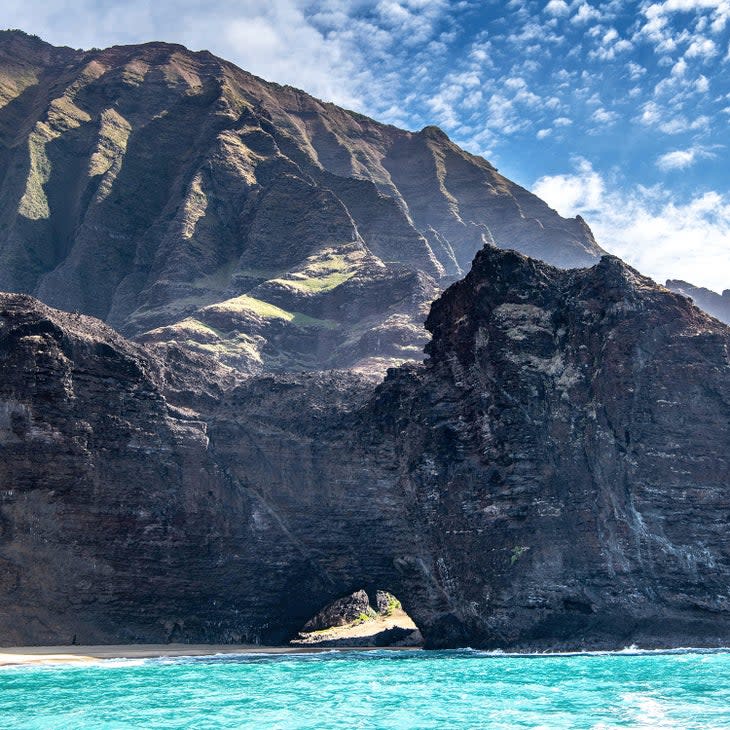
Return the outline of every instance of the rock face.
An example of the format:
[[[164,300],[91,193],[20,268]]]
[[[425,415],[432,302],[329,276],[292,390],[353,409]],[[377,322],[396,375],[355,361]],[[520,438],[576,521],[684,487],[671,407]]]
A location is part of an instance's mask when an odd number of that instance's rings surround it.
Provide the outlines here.
[[[533,195],[503,177],[489,163],[458,148],[436,126],[409,133],[319,101],[298,90],[263,81],[206,52],[193,53],[180,46],[158,43],[84,52],[52,46],[18,32],[0,32],[0,290],[31,293],[52,306],[99,317],[129,337],[203,353],[246,373],[343,367],[380,372],[386,365],[420,358],[427,336],[422,325],[431,302],[446,285],[464,273],[486,240],[566,267],[591,265],[602,253],[582,219],[566,220]]]
[[[301,631],[307,632],[318,631],[347,624],[357,620],[362,616],[370,617],[373,613],[367,593],[362,589],[348,596],[338,599],[324,608],[305,624]]]
[[[666,287],[671,290],[689,297],[701,308],[708,313],[725,323],[730,325],[730,289],[726,289],[720,294],[704,287],[698,287],[681,280],[667,280]]]
[[[316,550],[288,527],[290,517],[285,505],[271,504],[253,481],[234,478],[226,461],[217,457],[203,412],[211,412],[223,396],[217,386],[228,374],[215,371],[214,363],[160,357],[128,341],[97,320],[50,309],[28,296],[1,294],[0,305],[0,643],[7,645],[176,641],[285,642],[334,594],[344,594],[319,565]],[[330,421],[336,423],[347,404],[370,392],[372,385],[353,376],[333,375],[326,387]],[[314,375],[304,383],[313,402],[326,409],[316,385],[326,377]],[[266,424],[252,423],[260,445],[266,442]],[[258,454],[258,469],[264,469],[266,455]],[[272,389],[265,381],[249,387]],[[300,418],[317,422],[311,411]],[[337,391],[348,392],[338,402]]]
[[[160,641],[287,641],[325,605],[356,590],[387,590],[399,598],[431,647],[571,648],[640,646],[727,645],[730,635],[730,541],[726,530],[730,504],[730,330],[679,296],[659,287],[611,256],[590,269],[562,271],[511,252],[485,247],[464,280],[450,287],[433,307],[426,325],[433,335],[426,363],[393,369],[377,390],[364,378],[340,372],[248,378],[216,393],[217,373],[203,378],[204,364],[181,352],[173,369],[166,358],[125,340],[96,320],[55,312],[25,296],[3,295],[0,301],[0,485],[0,636],[5,643]]]
[[[379,419],[391,423],[383,431],[398,439],[401,482],[411,494],[434,560],[432,570],[448,597],[452,623],[427,636],[432,643],[525,647],[619,647],[636,642],[643,646],[726,645],[730,629],[727,584],[730,550],[727,537],[730,428],[730,331],[679,296],[668,293],[612,256],[587,270],[562,272],[514,253],[485,249],[476,257],[472,271],[435,303],[426,325],[433,334],[427,367],[390,377],[379,393]]]
[[[0,474],[1,492],[0,581],[2,588],[1,631],[3,643],[69,643],[75,635],[103,640],[120,620],[144,625],[149,611],[172,584],[183,579],[184,573],[175,571],[192,559],[193,543],[184,537],[188,529],[217,542],[221,537],[203,520],[182,530],[186,512],[208,512],[226,486],[207,454],[206,426],[189,411],[169,407],[160,391],[160,366],[154,359],[97,321],[53,311],[26,296],[0,296]],[[166,608],[172,633],[176,608],[172,602]],[[188,577],[195,573],[194,563],[188,563]],[[138,557],[129,563],[130,550]],[[140,570],[147,560],[150,570]]]

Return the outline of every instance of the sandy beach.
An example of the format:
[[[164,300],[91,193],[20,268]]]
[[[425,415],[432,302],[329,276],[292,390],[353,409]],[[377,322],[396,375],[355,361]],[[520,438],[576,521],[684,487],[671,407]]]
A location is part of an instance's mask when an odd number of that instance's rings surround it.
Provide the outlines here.
[[[358,646],[330,648],[310,646],[215,645],[197,644],[137,644],[139,645],[58,646],[0,647],[0,667],[18,665],[51,664],[82,664],[101,660],[122,658],[137,659],[167,657],[202,656],[212,656],[224,654],[244,654],[248,653],[269,654],[305,654],[329,651],[372,651],[378,648]],[[392,647],[397,650],[402,647]]]
[[[367,646],[371,637],[380,632],[397,627],[417,629],[410,618],[399,607],[388,616],[378,616],[365,622],[358,622],[306,635],[289,645],[275,646],[220,644],[174,644],[86,645],[44,646],[0,647],[0,666],[44,664],[76,664],[123,658],[131,659],[248,654],[306,654],[330,651],[364,651],[382,648],[402,649],[407,647],[385,647]],[[345,644],[334,647],[317,645],[317,641],[325,641],[335,639]]]

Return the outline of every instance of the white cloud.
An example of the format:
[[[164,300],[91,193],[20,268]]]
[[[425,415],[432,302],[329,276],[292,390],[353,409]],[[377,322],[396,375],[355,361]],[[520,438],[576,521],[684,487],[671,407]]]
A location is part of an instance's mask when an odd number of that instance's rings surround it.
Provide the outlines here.
[[[718,6],[714,13],[711,25],[711,31],[716,34],[723,31],[730,17],[730,2],[726,1],[717,4]]]
[[[662,17],[668,14],[710,11],[709,16],[701,16],[697,23],[697,30],[704,30],[709,22],[711,31],[716,34],[722,31],[730,18],[730,0],[665,0],[665,2],[651,4],[644,12],[647,16]]]
[[[637,63],[631,60],[627,65],[627,67],[631,80],[637,80],[647,73],[646,68]]]
[[[487,103],[488,114],[485,122],[487,127],[496,132],[505,135],[510,135],[527,128],[530,123],[523,115],[518,113],[514,106],[513,101],[500,93],[496,93],[491,95]]]
[[[591,119],[595,122],[606,125],[614,123],[620,116],[615,112],[607,110],[601,106],[593,112]]]
[[[665,96],[671,108],[677,108],[692,95],[697,93],[704,94],[709,90],[709,79],[702,74],[695,78],[691,78],[688,73],[690,66],[684,58],[680,58],[670,71],[670,75],[660,80],[654,87],[654,97]]]
[[[708,58],[715,56],[718,52],[717,44],[711,39],[699,37],[693,40],[690,44],[685,54],[686,58],[693,58],[697,57]]]
[[[584,209],[593,210],[599,207],[605,195],[605,187],[602,177],[593,169],[591,164],[583,158],[575,159],[576,173],[540,177],[532,187],[533,192],[565,216],[572,216]]]
[[[505,87],[509,89],[514,90],[522,89],[526,87],[526,83],[523,78],[517,77],[509,77],[504,82]]]
[[[678,200],[669,192],[658,187],[646,188],[639,186],[629,189],[609,185],[586,159],[578,159],[573,173],[541,177],[532,187],[533,192],[544,199],[564,216],[582,215],[593,230],[600,245],[661,283],[670,278],[679,278],[720,292],[730,286],[730,196],[713,191],[698,194],[683,201]]]
[[[552,133],[552,129],[548,128],[544,128],[537,131],[536,136],[538,139],[543,139],[551,135]]]
[[[671,75],[676,77],[677,76],[684,76],[687,70],[688,66],[687,62],[684,58],[680,58],[675,65],[671,68]]]
[[[657,159],[656,163],[659,168],[665,171],[673,170],[677,169],[681,170],[689,167],[696,163],[699,159],[714,157],[714,154],[702,146],[694,146],[688,149],[671,151],[662,155]]]
[[[665,0],[665,2],[659,4],[664,12],[693,11],[704,9],[713,9],[726,4],[721,0]]]
[[[542,43],[549,42],[558,44],[564,42],[564,37],[556,33],[547,31],[545,25],[534,21],[529,21],[504,38],[509,42],[515,45],[519,46],[522,54],[529,53],[533,48],[529,43],[534,41],[535,51],[540,50]]]
[[[586,23],[590,21],[602,19],[601,13],[596,8],[585,2],[583,2],[578,7],[577,11],[571,19],[571,23],[577,24]]]
[[[556,16],[564,16],[570,13],[568,4],[563,0],[550,0],[547,4],[545,8],[545,12],[551,15]]]
[[[673,115],[672,109],[660,105],[654,101],[647,101],[640,108],[640,113],[636,120],[643,125],[656,128],[663,133],[672,135],[692,131],[704,130],[709,127],[710,119],[707,115],[700,115],[693,119],[681,114]]]
[[[611,27],[605,34],[599,43],[598,48],[589,52],[589,58],[607,61],[613,60],[619,53],[626,52],[633,48],[633,44],[628,39],[619,39],[617,31]],[[591,30],[601,31],[599,26],[595,26]]]
[[[688,44],[685,57],[709,59],[718,53],[717,43],[703,34],[709,30],[711,34],[718,34],[724,29],[730,17],[730,0],[666,0],[662,2],[645,2],[641,11],[646,20],[634,38],[643,37],[653,43],[655,52],[661,56],[663,62],[667,62],[666,54],[672,54],[683,45]],[[689,22],[684,19],[675,23],[670,22],[672,16],[679,13],[695,15]]]
[[[671,135],[684,133],[690,131],[696,131],[708,128],[710,124],[710,119],[705,115],[701,115],[693,119],[688,118],[682,115],[677,116],[666,120],[658,125],[659,130],[667,134]]]

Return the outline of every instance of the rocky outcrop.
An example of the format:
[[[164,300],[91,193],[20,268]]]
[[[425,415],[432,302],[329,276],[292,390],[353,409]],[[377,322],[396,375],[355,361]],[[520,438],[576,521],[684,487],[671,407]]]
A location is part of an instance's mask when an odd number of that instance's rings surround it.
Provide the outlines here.
[[[694,307],[688,300],[660,288],[612,256],[591,269],[563,272],[515,254],[486,248],[476,258],[471,272],[435,303],[426,325],[433,334],[426,368],[393,375],[379,391],[377,420],[398,443],[400,478],[424,527],[422,538],[435,558],[428,572],[442,585],[450,610],[430,625],[414,612],[413,616],[432,644],[521,648],[726,645],[730,628],[727,592],[730,544],[726,537],[730,445],[729,330]]]
[[[302,631],[307,632],[319,631],[333,627],[343,626],[364,617],[370,618],[373,613],[367,593],[362,589],[352,594],[338,599],[322,609],[303,626]]]
[[[706,288],[696,286],[681,280],[666,280],[666,287],[671,290],[689,297],[703,310],[725,323],[730,325],[730,289],[726,289],[721,294]]]
[[[298,90],[265,82],[206,52],[193,53],[180,46],[158,43],[85,51],[57,48],[18,32],[0,32],[0,289],[33,294],[52,306],[101,318],[129,337],[201,353],[245,373],[343,367],[381,373],[387,365],[419,359],[428,335],[421,326],[434,297],[465,270],[486,240],[523,251],[564,267],[594,263],[602,253],[582,219],[565,220],[538,198],[503,177],[487,161],[464,152],[435,127],[409,133],[319,101]]]
[[[55,312],[27,297],[3,294],[0,304],[0,449],[0,636],[4,643],[160,641],[288,641],[325,605],[357,590],[386,590],[399,598],[431,647],[463,646],[535,649],[640,646],[727,645],[730,635],[730,542],[727,537],[730,436],[730,331],[686,299],[654,284],[612,256],[589,269],[563,271],[512,252],[485,247],[464,280],[450,287],[433,307],[426,324],[433,336],[426,363],[391,370],[381,386],[348,373],[263,376],[237,382],[233,373],[225,391],[182,351],[172,367],[164,355],[128,342],[94,319]]]
[[[387,617],[402,609],[400,602],[388,592],[380,590],[375,591],[371,598],[364,590],[360,589],[349,595],[338,599],[329,604],[322,609],[304,625],[302,632],[315,632],[334,627],[340,627],[359,620],[368,620],[378,616]]]

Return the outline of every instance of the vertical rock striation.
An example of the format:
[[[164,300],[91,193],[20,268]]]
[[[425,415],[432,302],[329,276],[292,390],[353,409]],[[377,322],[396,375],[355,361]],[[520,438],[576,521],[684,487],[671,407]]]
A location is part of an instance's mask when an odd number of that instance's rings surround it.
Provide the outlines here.
[[[52,306],[100,317],[126,335],[148,342],[169,343],[213,357],[246,373],[343,367],[381,373],[387,365],[419,359],[428,334],[421,327],[429,305],[443,287],[462,274],[485,241],[518,248],[562,266],[587,266],[602,253],[583,221],[563,219],[539,199],[500,175],[489,163],[458,148],[435,126],[409,133],[320,101],[298,90],[263,81],[206,52],[193,53],[180,46],[158,43],[86,51],[58,48],[16,31],[0,33],[0,289],[33,294]]]
[[[390,377],[380,390],[376,419],[399,444],[402,486],[412,495],[452,609],[448,630],[429,633],[425,621],[418,622],[433,645],[461,643],[491,647],[601,647],[727,644],[729,624],[727,586],[730,552],[727,536],[730,428],[730,331],[685,300],[658,287],[616,258],[607,256],[591,269],[563,272],[515,253],[484,248],[466,279],[452,286],[433,307],[426,326],[433,334],[426,368]]]

